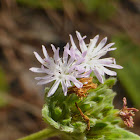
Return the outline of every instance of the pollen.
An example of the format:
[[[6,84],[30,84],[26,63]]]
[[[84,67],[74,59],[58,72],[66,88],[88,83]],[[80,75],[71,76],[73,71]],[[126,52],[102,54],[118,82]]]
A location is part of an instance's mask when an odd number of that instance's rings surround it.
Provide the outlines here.
[[[93,83],[92,81],[92,77],[88,77],[90,78],[82,78],[79,80],[82,84],[83,82],[83,87],[82,88],[78,88],[75,86],[74,86],[70,88],[69,89],[68,93],[71,93],[69,94],[74,93],[78,96],[78,97],[82,99],[83,97],[87,97],[88,93],[88,90],[92,89],[96,89],[97,88],[97,84]]]

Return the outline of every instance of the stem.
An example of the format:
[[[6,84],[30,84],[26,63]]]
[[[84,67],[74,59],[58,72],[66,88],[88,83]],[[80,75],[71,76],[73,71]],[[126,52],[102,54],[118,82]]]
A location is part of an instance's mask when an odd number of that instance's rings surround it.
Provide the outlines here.
[[[19,140],[42,140],[46,138],[53,137],[51,136],[56,136],[61,132],[56,131],[53,129],[49,129],[51,128],[47,129],[44,129],[40,131],[25,137],[18,139]]]

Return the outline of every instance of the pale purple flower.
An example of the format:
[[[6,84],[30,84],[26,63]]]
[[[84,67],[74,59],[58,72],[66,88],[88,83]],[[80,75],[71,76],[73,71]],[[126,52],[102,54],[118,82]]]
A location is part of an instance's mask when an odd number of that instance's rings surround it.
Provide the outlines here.
[[[42,64],[41,68],[39,68],[33,67],[29,69],[33,72],[40,73],[44,73],[47,75],[42,77],[37,77],[34,79],[39,80],[41,80],[36,84],[40,85],[47,84],[53,81],[55,81],[53,85],[49,91],[48,93],[48,97],[54,94],[60,84],[61,83],[63,91],[65,96],[67,95],[67,91],[68,87],[72,87],[71,82],[78,88],[80,88],[84,85],[75,78],[78,78],[82,76],[83,75],[84,77],[83,73],[76,70],[77,65],[81,63],[81,60],[75,62],[74,58],[75,56],[68,56],[67,50],[68,51],[69,49],[69,44],[68,44],[64,47],[64,51],[63,56],[64,57],[60,58],[59,53],[59,48],[56,49],[53,44],[52,46],[51,44],[54,54],[53,58],[48,55],[47,51],[43,45],[42,47],[43,53],[45,58],[43,60],[37,52],[34,52],[35,56],[40,63]],[[71,49],[71,52],[75,50]],[[72,54],[74,55],[74,53]]]
[[[101,40],[101,41],[97,46],[97,42],[99,38],[99,35],[97,35],[92,39],[91,39],[89,44],[86,44],[84,40],[86,37],[87,36],[82,37],[80,33],[77,31],[76,30],[76,34],[79,41],[80,51],[78,49],[74,42],[74,41],[71,35],[70,34],[70,39],[72,47],[75,51],[75,59],[79,59],[84,58],[84,61],[79,65],[79,69],[81,68],[85,68],[85,72],[93,71],[96,76],[101,83],[103,83],[103,77],[105,74],[113,76],[115,76],[117,73],[106,68],[107,67],[111,68],[122,69],[123,67],[119,65],[117,65],[114,58],[102,58],[100,57],[104,56],[107,52],[115,50],[117,48],[111,48],[114,44],[115,43],[110,43],[106,45],[105,45],[107,41],[107,37]],[[72,55],[71,52],[67,52],[71,55]]]

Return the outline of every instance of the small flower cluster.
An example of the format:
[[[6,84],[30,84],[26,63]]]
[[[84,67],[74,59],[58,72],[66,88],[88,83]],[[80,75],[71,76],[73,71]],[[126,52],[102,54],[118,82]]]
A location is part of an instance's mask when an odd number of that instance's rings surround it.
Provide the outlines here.
[[[34,78],[37,80],[41,80],[36,84],[40,85],[47,84],[53,81],[55,81],[48,93],[48,97],[54,94],[60,84],[62,85],[62,87],[65,97],[67,94],[68,88],[73,86],[73,83],[77,88],[81,88],[83,87],[83,83],[78,80],[78,78],[84,78],[89,77],[90,73],[93,71],[100,83],[103,83],[103,76],[106,74],[113,76],[117,73],[106,68],[107,67],[111,68],[122,69],[121,65],[117,65],[114,58],[106,58],[102,59],[101,57],[105,55],[107,52],[115,50],[117,48],[111,48],[114,44],[115,43],[110,43],[105,46],[105,45],[107,41],[107,37],[106,37],[97,45],[96,46],[99,36],[99,35],[96,36],[92,39],[91,39],[89,44],[86,44],[84,40],[86,36],[82,37],[80,33],[76,31],[76,34],[79,41],[80,50],[79,50],[74,41],[71,35],[70,34],[71,48],[68,42],[64,48],[63,56],[61,58],[59,55],[59,48],[56,49],[54,45],[51,45],[52,49],[54,53],[53,58],[48,55],[47,51],[43,45],[42,48],[44,56],[43,60],[37,52],[34,52],[35,56],[37,59],[41,64],[41,68],[39,68],[33,67],[29,69],[33,72],[40,73],[44,73],[47,75],[42,77],[38,77]]]

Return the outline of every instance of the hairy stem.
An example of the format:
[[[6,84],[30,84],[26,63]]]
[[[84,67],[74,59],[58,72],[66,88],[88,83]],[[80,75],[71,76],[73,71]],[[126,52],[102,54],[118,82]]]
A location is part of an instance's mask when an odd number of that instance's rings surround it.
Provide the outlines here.
[[[19,140],[41,140],[54,136],[58,136],[60,132],[56,131],[53,130],[55,129],[53,129],[47,128],[49,129],[44,129],[40,131],[25,137],[18,139]]]

